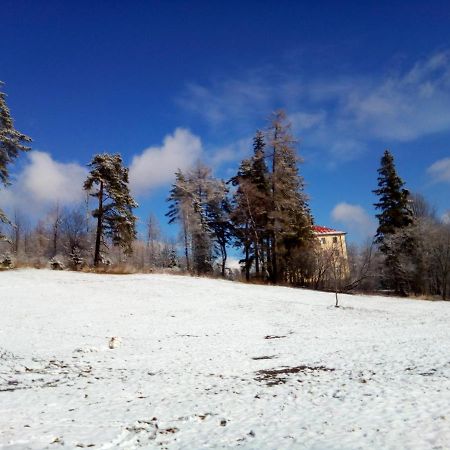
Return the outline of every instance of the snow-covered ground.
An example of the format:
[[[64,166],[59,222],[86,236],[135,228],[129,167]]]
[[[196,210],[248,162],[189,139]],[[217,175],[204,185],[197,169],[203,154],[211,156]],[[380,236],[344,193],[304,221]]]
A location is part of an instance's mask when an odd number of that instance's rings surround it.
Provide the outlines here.
[[[110,448],[159,448],[182,449],[222,448],[273,449],[442,449],[450,447],[450,303],[350,296],[341,296],[342,308],[334,309],[334,295],[297,289],[248,285],[223,281],[160,275],[102,275],[36,270],[0,272],[0,447],[9,449]],[[111,350],[107,344],[112,336],[120,338],[120,346]]]

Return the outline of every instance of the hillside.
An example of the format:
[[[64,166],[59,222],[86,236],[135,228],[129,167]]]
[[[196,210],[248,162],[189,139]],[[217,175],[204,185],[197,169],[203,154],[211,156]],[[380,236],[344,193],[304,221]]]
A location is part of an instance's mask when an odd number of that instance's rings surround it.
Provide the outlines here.
[[[365,448],[402,449],[446,448],[450,440],[450,305],[446,303],[372,297],[341,296],[342,308],[335,309],[333,294],[286,288],[248,285],[223,281],[164,275],[103,275],[35,270],[0,272],[0,447],[10,449],[77,448],[159,448],[182,449],[219,448],[284,449],[354,449]],[[118,347],[110,350],[108,343],[112,336],[120,338]]]

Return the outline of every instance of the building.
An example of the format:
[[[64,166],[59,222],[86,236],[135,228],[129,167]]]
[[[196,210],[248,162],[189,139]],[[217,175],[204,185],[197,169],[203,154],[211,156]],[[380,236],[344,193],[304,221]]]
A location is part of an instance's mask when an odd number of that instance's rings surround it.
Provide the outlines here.
[[[334,248],[338,250],[340,256],[341,256],[347,260],[347,254],[346,239],[345,237],[347,233],[342,231],[338,231],[327,227],[321,226],[313,226],[313,232],[319,241],[321,245],[324,249],[329,249]]]
[[[342,231],[338,231],[324,226],[313,226],[313,232],[319,242],[321,247],[324,251],[323,254],[328,255],[325,259],[335,261],[334,266],[338,266],[340,274],[339,278],[345,278],[349,273],[348,259],[346,243],[346,233]]]

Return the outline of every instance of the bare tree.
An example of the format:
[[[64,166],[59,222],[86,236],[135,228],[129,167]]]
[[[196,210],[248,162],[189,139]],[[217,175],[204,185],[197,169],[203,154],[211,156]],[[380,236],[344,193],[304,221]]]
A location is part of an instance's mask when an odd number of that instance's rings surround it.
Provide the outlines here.
[[[52,247],[50,252],[50,256],[54,258],[57,254],[60,246],[60,241],[61,227],[63,220],[63,212],[58,201],[54,207],[49,213],[48,218],[49,223],[51,232],[51,241]]]
[[[441,224],[435,227],[432,238],[431,249],[431,259],[434,269],[437,283],[437,287],[443,300],[446,300],[448,295],[450,280],[450,224]]]
[[[147,219],[146,228],[146,243],[148,258],[150,265],[156,266],[157,262],[160,245],[161,237],[161,232],[159,223],[155,215],[151,213]]]

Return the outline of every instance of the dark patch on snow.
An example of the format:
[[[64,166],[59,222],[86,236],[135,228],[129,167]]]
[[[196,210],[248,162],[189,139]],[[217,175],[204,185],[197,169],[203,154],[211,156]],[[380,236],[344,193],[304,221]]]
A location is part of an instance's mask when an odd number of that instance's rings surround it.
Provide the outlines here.
[[[179,429],[175,427],[172,427],[170,428],[159,430],[160,435],[161,434],[173,434],[179,431]]]
[[[81,377],[94,377],[96,380],[101,378],[93,376],[92,370],[92,366],[85,364],[68,364],[63,361],[52,359],[48,361],[41,360],[37,358],[32,358],[31,366],[25,365],[23,359],[15,357],[15,361],[8,361],[6,371],[0,368],[0,373],[3,379],[0,379],[0,392],[10,392],[18,390],[41,388],[50,388],[73,383],[76,378]]]
[[[265,340],[276,339],[286,338],[288,336],[284,335],[268,335],[264,337]]]
[[[255,380],[261,382],[265,382],[268,386],[272,386],[286,383],[288,378],[284,375],[289,375],[293,374],[304,373],[308,374],[318,372],[332,372],[336,369],[323,366],[313,366],[301,365],[294,367],[288,367],[280,369],[269,369],[257,371]]]
[[[267,356],[253,357],[250,359],[255,360],[268,360],[277,358],[277,355],[273,355],[271,356]]]

